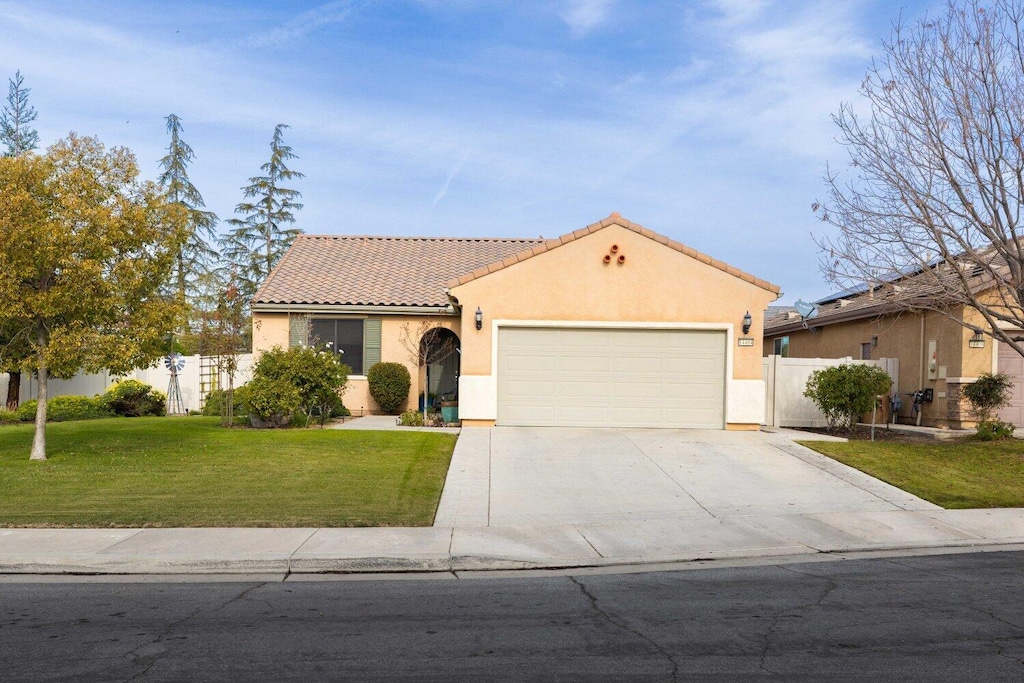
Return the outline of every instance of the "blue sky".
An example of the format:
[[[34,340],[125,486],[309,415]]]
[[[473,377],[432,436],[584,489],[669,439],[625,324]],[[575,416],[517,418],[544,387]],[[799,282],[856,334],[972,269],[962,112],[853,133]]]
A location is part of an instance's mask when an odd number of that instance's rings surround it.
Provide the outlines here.
[[[601,219],[612,211],[782,286],[781,304],[828,294],[810,235],[827,229],[811,214],[811,202],[822,197],[824,164],[846,165],[830,117],[842,101],[855,101],[869,61],[902,7],[905,18],[917,18],[943,3],[921,0],[901,4],[879,0],[689,0],[638,2],[619,0],[444,0],[301,2],[0,1],[0,79],[21,69],[40,117],[35,121],[44,146],[74,130],[135,151],[145,174],[153,178],[167,144],[163,118],[172,111],[184,120],[184,137],[198,155],[190,173],[210,209],[229,219],[246,182],[266,159],[274,124],[291,124],[286,140],[301,157],[291,166],[307,175],[295,185],[304,195],[298,225],[309,233],[554,237]]]

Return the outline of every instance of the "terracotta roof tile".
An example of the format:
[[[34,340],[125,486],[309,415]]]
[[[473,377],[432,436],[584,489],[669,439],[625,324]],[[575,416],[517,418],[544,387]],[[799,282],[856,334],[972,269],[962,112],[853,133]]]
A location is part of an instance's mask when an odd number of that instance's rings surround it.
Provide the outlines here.
[[[254,305],[265,304],[380,305],[437,307],[449,304],[444,289],[452,279],[471,274],[482,276],[489,272],[489,267],[544,242],[538,239],[507,239],[300,235],[253,299]]]

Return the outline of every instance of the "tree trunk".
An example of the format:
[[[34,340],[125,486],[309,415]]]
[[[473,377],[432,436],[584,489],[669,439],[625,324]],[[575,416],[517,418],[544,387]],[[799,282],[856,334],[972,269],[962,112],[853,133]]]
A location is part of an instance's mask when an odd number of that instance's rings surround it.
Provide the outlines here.
[[[12,411],[16,410],[20,402],[20,387],[21,373],[13,371],[9,373],[9,378],[6,401],[6,409]]]
[[[35,424],[35,432],[31,451],[30,460],[46,460],[46,436],[45,432],[47,408],[47,389],[48,371],[44,362],[40,362],[38,369],[38,400]]]

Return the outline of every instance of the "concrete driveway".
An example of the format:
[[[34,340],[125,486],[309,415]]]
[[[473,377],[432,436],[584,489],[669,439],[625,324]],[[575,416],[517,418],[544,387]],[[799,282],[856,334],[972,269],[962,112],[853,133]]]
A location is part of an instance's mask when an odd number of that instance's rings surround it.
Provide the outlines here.
[[[670,519],[681,523],[740,517],[753,521],[774,516],[853,512],[866,513],[905,510],[935,510],[936,506],[797,445],[785,436],[756,432],[497,427],[492,429],[466,429],[460,438],[435,525],[460,527],[477,526],[566,525]]]

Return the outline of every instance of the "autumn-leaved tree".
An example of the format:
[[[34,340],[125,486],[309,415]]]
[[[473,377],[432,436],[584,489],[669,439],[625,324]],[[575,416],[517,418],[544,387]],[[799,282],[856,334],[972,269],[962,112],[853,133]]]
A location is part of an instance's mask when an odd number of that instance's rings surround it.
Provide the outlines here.
[[[179,205],[187,215],[187,236],[178,251],[172,277],[174,290],[183,301],[189,302],[195,297],[189,296],[189,286],[208,273],[215,265],[218,259],[218,252],[211,246],[217,242],[216,227],[218,219],[215,213],[205,210],[205,203],[200,192],[192,183],[188,175],[188,167],[194,159],[194,151],[181,137],[182,127],[180,118],[171,113],[166,119],[166,127],[171,139],[166,154],[160,161],[161,172],[157,179],[160,186],[166,192],[168,200]]]
[[[184,309],[176,300],[160,295],[187,232],[182,207],[166,201],[164,193],[153,183],[139,181],[136,159],[124,148],[106,149],[98,140],[73,134],[49,147],[46,153],[0,158],[0,328],[24,337],[30,350],[21,368],[38,376],[38,405],[31,459],[45,459],[48,377],[69,377],[80,370],[122,373],[147,364],[164,353],[165,333],[179,323]]]
[[[976,331],[986,333],[1024,354],[1024,347],[1007,330],[1024,326],[1024,0],[961,0],[949,2],[944,11],[911,24],[897,23],[861,86],[859,102],[844,104],[834,119],[850,159],[847,172],[827,172],[827,199],[814,205],[822,220],[839,230],[818,239],[826,278],[840,286],[879,287],[893,309],[935,310]]]
[[[248,185],[242,188],[246,200],[236,206],[235,213],[241,216],[227,221],[231,228],[221,241],[223,257],[231,264],[240,279],[242,295],[247,302],[267,277],[301,230],[294,227],[296,212],[304,206],[296,200],[302,197],[300,192],[284,186],[291,181],[303,178],[304,174],[288,168],[287,162],[298,157],[289,146],[284,144],[283,133],[289,126],[280,123],[275,128],[271,144],[271,158],[260,167],[265,175],[250,177]]]
[[[16,71],[15,76],[9,80],[8,94],[5,106],[0,111],[0,144],[3,148],[2,155],[7,156],[17,156],[38,149],[38,133],[31,125],[38,115],[34,107],[29,104],[28,99],[30,89],[24,86],[24,79],[20,71]],[[7,410],[16,410],[20,400],[20,385],[21,375],[17,365],[27,353],[24,336],[15,332],[8,334],[0,327],[0,371],[7,371],[9,375],[6,403]]]

